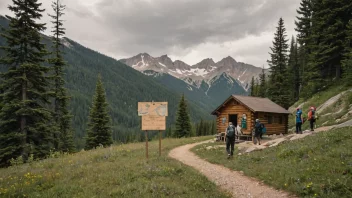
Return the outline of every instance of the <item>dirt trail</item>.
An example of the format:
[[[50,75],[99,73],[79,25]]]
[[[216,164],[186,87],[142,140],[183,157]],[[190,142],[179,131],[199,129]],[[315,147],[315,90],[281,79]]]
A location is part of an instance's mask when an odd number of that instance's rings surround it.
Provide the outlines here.
[[[285,192],[279,191],[271,187],[267,186],[263,184],[259,181],[255,179],[245,176],[239,172],[231,170],[220,165],[216,165],[208,162],[200,158],[190,151],[191,148],[200,144],[203,144],[210,141],[201,142],[182,146],[176,148],[170,151],[169,156],[183,163],[196,169],[206,176],[210,181],[212,181],[222,189],[232,194],[233,197],[240,198],[254,198],[259,197],[263,198],[290,197],[295,197]]]

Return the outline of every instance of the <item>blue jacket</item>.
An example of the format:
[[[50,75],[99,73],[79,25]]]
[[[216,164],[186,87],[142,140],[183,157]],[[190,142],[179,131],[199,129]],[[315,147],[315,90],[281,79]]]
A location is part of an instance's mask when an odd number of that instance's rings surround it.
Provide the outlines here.
[[[302,111],[300,110],[299,109],[296,113],[296,122],[298,123],[302,123],[301,114],[302,116]]]

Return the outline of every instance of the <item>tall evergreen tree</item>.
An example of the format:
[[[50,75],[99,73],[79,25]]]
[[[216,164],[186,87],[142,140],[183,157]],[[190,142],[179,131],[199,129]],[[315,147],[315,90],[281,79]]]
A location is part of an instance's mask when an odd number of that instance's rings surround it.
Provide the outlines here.
[[[300,45],[301,47],[305,47],[309,45],[311,42],[311,32],[312,16],[313,12],[312,7],[313,5],[312,0],[302,0],[300,4],[300,6],[297,12],[300,16],[297,16],[297,21],[295,21],[296,28],[295,29],[298,33],[297,37],[297,41]],[[308,54],[309,53],[309,49],[306,49]]]
[[[45,45],[41,43],[41,37],[40,32],[45,31],[45,24],[38,23],[44,10],[40,8],[42,4],[35,0],[13,0],[13,5],[8,6],[9,10],[13,12],[14,17],[6,16],[10,23],[10,27],[2,35],[7,41],[7,47],[1,47],[5,50],[6,56],[1,59],[0,64],[6,65],[8,70],[1,74],[2,81],[0,90],[2,90],[1,99],[3,107],[0,113],[0,164],[6,164],[12,158],[16,158],[21,156],[25,161],[31,153],[37,158],[46,156],[50,151],[52,143],[52,128],[50,124],[51,114],[50,110],[46,107],[49,102],[48,81],[46,74],[49,68],[43,65],[44,57],[47,53],[45,49]]]
[[[200,122],[201,123],[196,123],[196,136],[201,136],[202,135],[201,132],[201,128],[202,118]]]
[[[297,101],[298,101],[299,97],[300,85],[300,68],[298,56],[299,56],[298,51],[298,45],[296,41],[295,43],[295,39],[296,38],[292,37],[290,48],[290,51],[288,65],[288,77],[290,86],[291,98],[291,104],[292,104]]]
[[[263,66],[261,74],[259,76],[259,87],[258,96],[263,98],[266,97],[266,76],[264,68],[264,66]]]
[[[53,69],[54,75],[53,74],[54,84],[54,91],[55,95],[54,102],[54,116],[55,122],[57,127],[54,133],[54,144],[56,149],[65,152],[74,152],[73,132],[71,126],[71,122],[72,116],[68,110],[69,97],[65,88],[64,73],[63,71],[66,64],[64,61],[63,57],[61,38],[65,33],[65,28],[63,28],[63,20],[61,19],[64,14],[65,7],[60,0],[57,0],[52,3],[52,7],[55,13],[54,15],[48,15],[53,19],[52,23],[54,24],[53,31],[52,29],[53,35],[52,39],[53,41],[53,57],[48,61],[53,65]]]
[[[253,76],[251,81],[250,88],[250,96],[255,96],[255,83],[254,76]]]
[[[254,88],[254,96],[257,97],[259,96],[259,87],[260,83],[258,79],[255,79]]]
[[[302,77],[303,81],[300,86],[304,86],[308,85],[307,91],[306,95],[309,95],[311,91],[310,90],[312,86],[315,82],[315,80],[311,81],[310,78],[316,78],[317,74],[314,68],[308,68],[309,56],[311,55],[313,42],[314,41],[312,33],[312,24],[313,10],[314,0],[302,0],[299,8],[296,12],[300,15],[297,17],[297,21],[295,21],[296,28],[294,29],[298,32],[297,37],[297,42],[300,46],[300,57],[299,61],[301,66],[300,73],[305,76]],[[312,63],[309,66],[312,67]]]
[[[283,107],[287,109],[290,103],[289,100],[290,95],[289,94],[289,87],[287,77],[287,56],[288,46],[286,37],[286,29],[284,26],[284,22],[282,18],[280,18],[273,42],[273,47],[270,48],[272,52],[270,54],[272,59],[267,61],[270,67],[271,72],[270,81],[269,91],[268,96],[275,102]]]
[[[177,113],[176,126],[176,131],[175,131],[178,138],[185,137],[189,137],[191,132],[191,126],[190,117],[188,111],[187,105],[183,94],[182,96],[179,105]]]
[[[343,64],[343,71],[344,75],[343,76],[344,80],[348,85],[352,85],[352,18],[349,22],[348,26],[347,24],[346,36],[347,34],[345,45],[345,50]]]
[[[97,147],[101,145],[104,146],[108,146],[113,143],[112,138],[112,133],[110,123],[111,118],[108,113],[108,104],[106,101],[106,96],[101,77],[99,73],[96,88],[96,92],[94,96],[92,106],[90,109],[88,128],[85,149],[91,149]]]

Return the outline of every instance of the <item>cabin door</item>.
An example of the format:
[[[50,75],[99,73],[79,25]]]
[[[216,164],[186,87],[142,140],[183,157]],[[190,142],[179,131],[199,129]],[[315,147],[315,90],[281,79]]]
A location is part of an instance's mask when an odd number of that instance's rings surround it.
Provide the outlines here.
[[[232,114],[234,115],[229,115],[229,122],[232,122],[234,126],[238,127],[237,126],[238,123],[237,122],[238,118],[237,120],[237,114]]]

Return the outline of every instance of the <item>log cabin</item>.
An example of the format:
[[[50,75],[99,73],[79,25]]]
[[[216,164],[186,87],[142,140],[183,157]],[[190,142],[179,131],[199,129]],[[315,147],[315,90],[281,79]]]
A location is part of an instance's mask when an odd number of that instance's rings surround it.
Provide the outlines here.
[[[226,100],[216,109],[211,113],[217,117],[216,121],[217,123],[217,132],[220,133],[225,132],[229,122],[232,122],[235,126],[240,125],[241,129],[243,135],[252,135],[252,131],[254,128],[255,120],[258,119],[264,124],[267,130],[266,133],[268,135],[276,134],[277,135],[282,134],[286,134],[288,131],[288,117],[290,112],[285,109],[267,98],[262,98],[246,96],[232,95]]]

